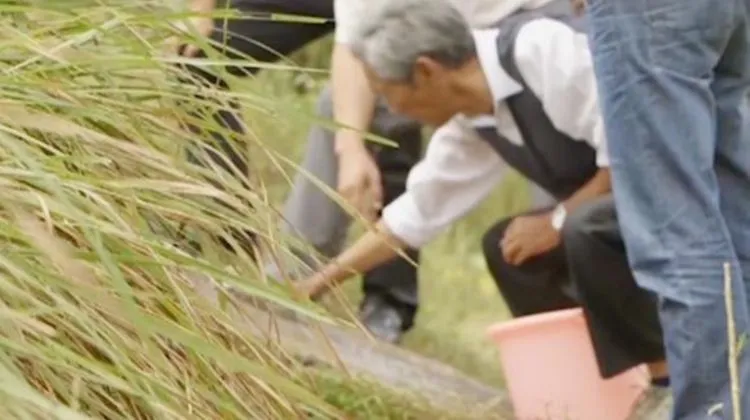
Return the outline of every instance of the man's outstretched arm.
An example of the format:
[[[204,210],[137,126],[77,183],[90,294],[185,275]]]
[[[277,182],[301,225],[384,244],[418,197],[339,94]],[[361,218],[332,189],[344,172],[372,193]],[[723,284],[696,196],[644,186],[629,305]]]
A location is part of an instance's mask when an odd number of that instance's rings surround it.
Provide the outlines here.
[[[300,288],[303,293],[314,297],[355,274],[364,272],[397,256],[402,248],[420,248],[472,209],[486,197],[503,177],[505,165],[503,161],[486,142],[471,137],[454,121],[437,130],[430,142],[424,159],[411,170],[406,192],[386,207],[383,212],[383,217],[378,224],[311,278],[300,283]]]

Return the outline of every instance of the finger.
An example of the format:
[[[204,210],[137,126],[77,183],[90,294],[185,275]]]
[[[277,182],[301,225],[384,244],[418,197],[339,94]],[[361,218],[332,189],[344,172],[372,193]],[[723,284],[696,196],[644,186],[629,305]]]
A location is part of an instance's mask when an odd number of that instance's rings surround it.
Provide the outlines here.
[[[382,208],[382,205],[384,200],[384,196],[382,180],[380,172],[377,166],[373,165],[369,178],[369,184],[373,201],[376,205]]]
[[[517,218],[512,221],[511,221],[506,229],[504,233],[504,237],[513,237],[517,236],[517,231],[519,230],[518,226],[520,225]]]
[[[370,205],[366,206],[368,207],[363,214],[364,214],[365,219],[369,222],[373,222],[377,220],[379,214],[379,210],[376,207],[371,201]]]
[[[308,295],[311,300],[316,301],[323,297],[328,290],[329,290],[329,286],[326,282],[322,281],[318,281],[313,284],[311,289],[309,290]]]
[[[310,298],[315,293],[316,289],[314,280],[303,280],[292,286],[299,298],[306,299]]]
[[[382,194],[381,189],[375,190],[370,188],[367,196],[369,197],[368,204],[369,210],[371,214],[371,219],[374,220],[378,218],[383,208]]]
[[[500,238],[499,245],[502,247],[506,246],[510,243],[514,242],[518,242],[519,238],[518,235],[514,234],[514,232],[507,230],[506,231],[501,239]]]
[[[365,216],[370,213],[369,201],[367,198],[367,191],[365,185],[359,185],[353,190],[355,191],[354,196],[356,201],[356,206],[360,213]]]
[[[522,264],[523,260],[523,256],[525,252],[525,246],[521,243],[515,244],[507,262],[514,266],[518,266]]]
[[[368,210],[364,204],[364,194],[361,187],[356,187],[348,189],[348,193],[346,198],[348,203],[352,206],[359,215],[366,217],[368,212]]]
[[[346,181],[346,178],[340,179],[338,184],[337,191],[345,203],[347,205],[352,207],[355,212],[360,212],[360,207],[358,193],[357,188],[352,187],[350,183]]]
[[[532,257],[534,256],[534,254],[531,247],[527,246],[522,246],[518,252],[514,256],[514,260],[512,264],[518,266],[523,264]]]
[[[186,45],[182,52],[182,55],[186,57],[195,57],[198,53],[200,50],[198,47],[192,44],[187,44],[189,45]]]
[[[519,242],[515,241],[509,241],[504,243],[501,248],[504,260],[510,264],[514,266],[515,255],[519,252],[520,248]]]
[[[498,242],[498,246],[501,248],[505,247],[510,242],[511,238],[506,232],[499,240]]]
[[[381,186],[373,187],[370,192],[370,198],[371,196],[370,205],[371,209],[376,213],[382,210],[384,205],[383,202],[383,191]]]

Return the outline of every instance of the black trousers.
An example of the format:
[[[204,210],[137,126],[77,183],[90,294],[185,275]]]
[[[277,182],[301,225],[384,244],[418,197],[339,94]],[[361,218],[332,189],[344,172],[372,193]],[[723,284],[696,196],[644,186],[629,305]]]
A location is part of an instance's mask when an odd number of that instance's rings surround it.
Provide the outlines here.
[[[226,4],[247,16],[260,18],[248,20],[238,19],[216,21],[211,39],[225,47],[221,50],[227,57],[239,59],[246,55],[263,62],[274,61],[333,31],[333,0],[224,0]],[[408,173],[421,157],[421,125],[416,122],[395,124],[391,127],[378,127],[376,134],[390,139],[399,144],[398,148],[375,146],[370,147],[382,175],[385,200],[386,205],[405,191],[406,179]],[[365,296],[377,296],[400,311],[404,319],[404,330],[412,325],[417,307],[417,268],[406,260],[398,258],[365,274],[364,281]],[[210,150],[203,150],[212,162],[225,170],[242,174],[248,174],[248,165],[243,156],[236,150],[242,150],[241,137],[231,138],[216,132],[204,134],[213,141],[213,149],[218,150],[218,154]],[[211,116],[219,125],[239,134],[244,134],[238,106],[233,106],[215,113]],[[214,73],[193,66],[188,68],[194,82],[226,88],[228,84]],[[272,13],[288,14],[326,19],[326,23],[298,23],[263,20]],[[259,68],[250,65],[227,68],[227,72],[235,76],[246,76],[255,74]],[[419,253],[415,250],[408,250],[411,260],[418,261]],[[189,154],[191,161],[205,165],[196,154]],[[196,127],[189,127],[195,131],[201,131]],[[253,235],[238,235],[245,238]]]
[[[513,315],[517,317],[580,306],[584,311],[602,377],[609,378],[640,364],[665,360],[661,326],[659,322],[656,297],[637,285],[629,267],[623,241],[620,233],[612,196],[608,195],[585,204],[569,215],[563,229],[561,246],[520,266],[513,266],[504,261],[498,244],[513,217],[501,221],[487,232],[483,240],[483,250],[490,270]]]
[[[248,18],[253,17],[257,19],[217,19],[210,39],[220,45],[219,50],[229,58],[240,60],[248,56],[260,62],[272,62],[333,31],[333,0],[224,0],[219,2],[219,7],[228,7],[237,10]],[[225,170],[247,175],[249,166],[239,150],[243,150],[240,136],[230,139],[222,133],[213,132],[208,133],[220,155],[208,149],[204,150],[212,162]],[[217,111],[211,116],[218,125],[234,133],[245,134],[237,104],[231,104],[230,108]],[[228,88],[227,84],[216,72],[197,66],[186,66],[192,77],[184,80],[212,87]],[[271,20],[271,14],[282,14],[299,15],[326,19],[328,23],[296,23]],[[246,66],[230,66],[222,69],[235,76],[249,76],[258,72],[259,68],[250,63]],[[191,159],[197,163],[202,163],[195,154],[191,154]],[[203,131],[195,126],[190,126],[191,130],[198,132]],[[204,58],[205,54],[201,51],[197,56]]]

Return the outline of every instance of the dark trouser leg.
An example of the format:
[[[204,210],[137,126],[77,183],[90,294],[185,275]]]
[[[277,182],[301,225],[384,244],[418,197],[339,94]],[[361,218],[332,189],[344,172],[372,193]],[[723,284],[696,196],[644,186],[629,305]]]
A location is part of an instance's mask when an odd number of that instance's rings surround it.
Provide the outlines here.
[[[584,311],[602,376],[608,378],[641,364],[665,360],[662,332],[659,320],[656,296],[638,286],[631,272],[617,220],[613,196],[608,195],[583,205],[570,214],[563,229],[563,241],[565,245],[570,277],[578,290],[578,299]]]
[[[513,218],[509,218],[501,221],[490,229],[483,237],[483,252],[490,271],[513,316],[517,317],[570,308],[577,306],[573,298],[564,292],[565,286],[568,281],[568,270],[564,250],[562,246],[528,261],[520,266],[514,266],[506,262],[501,252],[499,243]]]
[[[236,19],[234,20],[217,20],[211,38],[215,42],[221,44],[220,51],[230,58],[241,59],[249,57],[260,62],[274,61],[283,56],[293,52],[310,42],[333,31],[333,24],[329,22],[324,24],[277,22],[268,20],[256,19],[246,20]],[[272,13],[280,13],[324,18],[329,19],[333,17],[332,0],[229,0],[229,5],[243,14],[261,16]],[[224,134],[212,132],[211,136],[216,141],[218,148],[241,173],[246,173],[247,165],[244,158],[238,154]],[[240,134],[244,132],[238,108],[234,106],[211,115],[215,122],[232,132]],[[191,81],[205,85],[223,88],[227,88],[226,82],[214,72],[194,66],[189,66],[188,70],[192,76]],[[258,70],[255,66],[231,67],[226,69],[231,75],[242,76],[255,74]],[[228,169],[226,161],[215,154],[210,153],[211,160],[223,168]],[[194,130],[201,131],[198,127],[190,127]],[[206,57],[201,52],[199,57]]]
[[[221,44],[220,51],[230,58],[240,59],[248,56],[262,62],[273,61],[284,55],[292,52],[313,40],[330,32],[333,28],[332,23],[322,24],[290,23],[259,20],[224,20],[215,22],[215,29],[211,36],[212,40]],[[190,162],[203,166],[216,166],[235,175],[247,186],[248,164],[243,152],[247,148],[241,143],[244,132],[238,104],[230,104],[227,108],[217,111],[192,111],[192,116],[199,119],[208,118],[221,128],[221,132],[202,128],[195,124],[187,124],[187,128],[196,133],[202,134],[209,141],[187,152]],[[333,15],[332,0],[230,0],[229,5],[245,14],[281,13],[320,17],[330,19]],[[227,88],[227,83],[218,76],[217,72],[195,66],[188,66],[190,77],[183,78],[185,81],[207,86]],[[231,234],[247,252],[252,248],[253,237],[252,233],[242,233],[230,228]],[[231,75],[242,76],[257,73],[257,67],[234,67],[226,69]]]
[[[375,145],[371,146],[377,164],[381,171],[383,181],[384,201],[386,205],[405,192],[407,176],[412,167],[421,159],[422,149],[421,125],[404,117],[392,114],[382,103],[378,108],[372,127],[373,132],[398,143],[398,148]],[[407,330],[412,326],[418,304],[418,273],[419,251],[407,249],[406,254],[409,259],[397,258],[365,274],[363,284],[363,289],[366,297],[376,295],[382,296],[399,310],[403,319],[402,329]]]
[[[244,59],[248,57],[259,62],[273,62],[299,49],[308,43],[329,33],[334,29],[333,18],[333,0],[223,0],[228,7],[247,17],[255,17],[251,19],[223,19],[215,21],[215,29],[211,36],[213,41],[222,45],[222,52],[231,58]],[[324,23],[311,23],[276,21],[271,20],[271,14],[285,14],[305,17],[325,19]],[[236,75],[256,73],[259,69],[249,66],[230,70]]]

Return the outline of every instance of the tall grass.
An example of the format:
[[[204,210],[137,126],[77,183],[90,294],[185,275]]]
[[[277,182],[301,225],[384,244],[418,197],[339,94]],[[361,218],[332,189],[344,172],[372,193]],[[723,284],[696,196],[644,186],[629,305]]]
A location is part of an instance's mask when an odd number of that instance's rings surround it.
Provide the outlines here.
[[[175,17],[162,8],[161,1],[138,0],[82,1],[5,1],[0,7],[0,280],[0,419],[160,418],[218,419],[342,417],[342,413],[315,395],[313,384],[272,341],[254,339],[237,331],[228,315],[195,293],[186,272],[209,274],[220,284],[231,284],[254,296],[318,317],[317,313],[287,297],[285,291],[264,284],[247,256],[231,257],[215,241],[229,225],[270,236],[275,215],[260,193],[253,193],[227,174],[198,169],[183,162],[182,148],[198,140],[179,126],[191,117],[184,111],[195,106],[214,107],[231,99],[260,110],[273,108],[260,98],[203,90],[200,102],[187,87],[176,82],[175,58],[167,58],[161,48]],[[200,256],[190,255],[181,241],[186,236],[203,250]]]
[[[175,33],[172,23],[184,17],[165,8],[168,0],[8,0],[0,3],[0,302],[0,419],[144,419],[441,418],[426,408],[385,396],[385,391],[326,374],[322,378],[309,369],[303,369],[270,338],[247,336],[234,324],[228,312],[212,304],[193,290],[189,273],[211,276],[225,305],[232,305],[232,298],[220,290],[226,283],[258,299],[272,301],[304,315],[328,321],[317,309],[291,299],[284,286],[269,284],[244,252],[229,253],[217,243],[220,237],[236,246],[226,232],[227,226],[258,232],[262,245],[276,250],[301,245],[277,232],[279,218],[269,200],[278,200],[289,177],[284,173],[295,159],[304,128],[313,120],[309,98],[285,97],[240,85],[229,92],[181,85],[179,66],[193,61],[165,53],[164,41]],[[406,346],[452,363],[473,374],[498,383],[499,371],[486,368],[497,360],[490,344],[482,340],[485,326],[504,316],[503,306],[477,254],[478,235],[489,222],[522,206],[523,187],[516,178],[492,201],[428,249],[423,267],[423,304],[417,326],[406,340]],[[221,131],[204,112],[237,101],[247,110],[248,134],[236,143],[242,154],[253,155],[251,187],[247,190],[237,178],[214,168],[200,169],[185,162],[184,148],[203,140],[181,128],[186,122]],[[260,78],[289,80],[299,69],[285,60],[270,67]],[[219,71],[231,61],[214,54],[200,63]],[[273,186],[262,183],[270,172]]]

